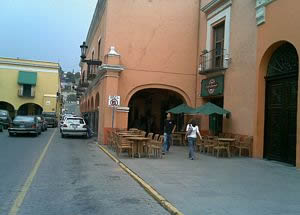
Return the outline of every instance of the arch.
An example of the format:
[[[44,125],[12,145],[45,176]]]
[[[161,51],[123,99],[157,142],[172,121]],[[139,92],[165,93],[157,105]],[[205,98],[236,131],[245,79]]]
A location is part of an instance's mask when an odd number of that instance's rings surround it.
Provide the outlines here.
[[[92,112],[95,108],[94,103],[94,99],[92,95],[91,100],[91,105],[90,109]]]
[[[99,104],[100,100],[99,102],[100,99],[99,92],[97,92],[95,100],[95,109],[97,110],[99,108]]]
[[[184,97],[179,93],[175,91],[169,89],[155,88],[143,88],[132,95],[128,103],[129,111],[128,116],[128,120],[127,124],[128,128],[137,128],[149,132],[157,133],[162,134],[164,126],[164,121],[166,117],[166,111],[169,109],[186,102]],[[182,129],[184,119],[184,115],[173,115],[177,125],[177,129]]]
[[[264,141],[264,157],[269,159],[281,161],[295,165],[296,161],[296,141],[297,113],[298,81],[298,72],[299,62],[297,50],[291,43],[286,42],[282,44],[273,52],[269,61],[267,69],[265,97],[266,98],[265,105],[265,118]]]
[[[264,148],[264,134],[265,120],[264,122],[265,116],[265,99],[266,87],[265,78],[267,74],[268,64],[275,50],[283,44],[288,42],[290,41],[282,40],[281,41],[277,41],[272,44],[270,44],[261,57],[257,59],[258,64],[257,71],[257,85],[256,92],[257,90],[256,107],[256,111],[255,129],[256,133],[254,134],[253,155],[254,157],[263,158]]]
[[[35,103],[24,103],[26,104],[22,104],[19,108],[17,112],[18,115],[41,115],[43,111],[43,108],[39,105]]]
[[[288,78],[298,76],[299,71],[298,64],[298,54],[294,45],[287,41],[281,40],[283,41],[278,41],[268,47],[265,52],[264,52],[258,65],[257,78],[257,98],[256,123],[256,132],[254,136],[254,145],[253,150],[254,156],[262,158],[264,157],[271,158],[269,153],[271,148],[265,148],[268,147],[266,143],[270,142],[270,134],[269,130],[278,126],[274,124],[275,111],[274,113],[272,106],[273,101],[283,97],[288,98],[281,93],[288,90],[284,90],[288,83],[290,86],[290,82]],[[286,55],[284,54],[287,46],[291,52]],[[293,57],[292,62],[297,62],[297,65],[292,65],[288,64]],[[282,90],[274,89],[275,86],[283,86]],[[282,113],[286,111],[280,111],[276,114],[282,118]],[[292,80],[293,84],[298,83],[298,81]],[[279,107],[286,107],[282,103]],[[294,57],[289,56],[292,54]],[[295,106],[297,109],[297,104]],[[297,92],[297,90],[293,90]],[[274,131],[272,131],[275,135]],[[288,134],[284,134],[283,136]]]
[[[192,106],[192,104],[191,100],[187,94],[182,90],[180,88],[169,85],[161,84],[144,84],[146,85],[141,85],[134,88],[128,93],[125,99],[124,104],[128,106],[130,100],[133,95],[137,92],[144,89],[161,89],[170,90],[175,92],[182,96],[185,101],[187,105]]]
[[[15,109],[13,105],[9,103],[4,101],[0,101],[0,109],[7,110],[12,118],[13,117],[15,116]]]

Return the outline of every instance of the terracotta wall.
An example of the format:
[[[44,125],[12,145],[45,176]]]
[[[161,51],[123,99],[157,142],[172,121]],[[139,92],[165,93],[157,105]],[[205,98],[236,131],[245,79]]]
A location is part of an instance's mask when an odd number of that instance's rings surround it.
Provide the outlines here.
[[[223,118],[223,131],[225,132],[248,135],[253,135],[253,125],[255,101],[255,79],[256,49],[256,32],[255,9],[255,1],[249,0],[242,1],[233,1],[231,7],[230,28],[229,51],[229,58],[231,58],[227,69],[224,74],[224,108],[232,112],[230,119]],[[207,23],[208,21],[207,14],[201,11],[200,28],[200,37],[199,53],[206,48],[207,34]],[[198,75],[198,79],[197,94],[200,95],[201,91],[201,80],[212,76]],[[203,128],[208,130],[208,117],[202,117]],[[199,96],[197,100],[197,104],[198,106],[204,103],[203,99]],[[202,0],[201,7],[205,6],[210,0]]]
[[[132,95],[135,89],[139,89],[152,87],[172,89],[180,93],[184,97],[189,105],[195,105],[195,92],[197,64],[197,54],[198,26],[199,4],[199,0],[187,0],[189,1],[175,0],[171,1],[157,0],[153,1],[145,0],[133,1],[135,0],[110,0],[108,8],[107,41],[106,40],[107,48],[112,45],[116,47],[117,51],[121,54],[121,63],[125,66],[125,70],[121,73],[119,87],[119,93],[122,105],[127,106],[130,98],[128,94]]]
[[[297,50],[299,56],[300,50],[300,30],[299,15],[300,1],[294,1],[287,3],[287,1],[277,0],[266,6],[266,19],[265,23],[257,27],[257,38],[256,77],[256,95],[257,95],[255,111],[256,114],[254,124],[254,129],[255,133],[254,138],[254,156],[262,158],[263,157],[264,135],[265,90],[265,84],[264,77],[266,74],[267,65],[272,54],[281,43],[286,41],[292,43]],[[300,127],[298,124],[297,129],[297,157],[296,166],[300,168],[300,140],[299,136],[300,132]],[[300,121],[300,116],[299,112],[300,102],[299,86],[298,89],[298,104],[297,125]]]

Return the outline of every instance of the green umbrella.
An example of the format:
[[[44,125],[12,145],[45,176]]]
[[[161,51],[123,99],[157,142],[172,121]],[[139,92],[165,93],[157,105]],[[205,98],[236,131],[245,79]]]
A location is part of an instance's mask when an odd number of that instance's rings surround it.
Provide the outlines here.
[[[229,111],[222,108],[212,103],[208,102],[207,103],[199,107],[194,109],[195,110],[192,110],[191,114],[196,114],[198,113],[208,115],[214,114],[225,115],[230,114],[230,112]]]
[[[194,109],[190,107],[185,104],[180,104],[182,105],[179,105],[173,108],[166,111],[168,113],[178,114],[185,113],[189,113],[193,111]]]

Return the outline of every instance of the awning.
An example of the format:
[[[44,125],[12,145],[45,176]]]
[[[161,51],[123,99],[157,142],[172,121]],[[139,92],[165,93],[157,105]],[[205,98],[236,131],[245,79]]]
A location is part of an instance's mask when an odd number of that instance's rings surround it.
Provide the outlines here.
[[[36,85],[37,77],[37,73],[35,72],[31,72],[19,71],[18,84],[25,84],[32,85]]]
[[[182,105],[179,105],[173,108],[166,111],[168,113],[178,114],[185,113],[189,113],[194,110],[193,109],[193,108],[190,107],[185,104],[180,104]]]
[[[214,114],[225,115],[231,114],[229,113],[231,112],[218,106],[212,103],[208,102],[207,103],[191,111],[191,114],[198,114],[196,113],[208,115]]]

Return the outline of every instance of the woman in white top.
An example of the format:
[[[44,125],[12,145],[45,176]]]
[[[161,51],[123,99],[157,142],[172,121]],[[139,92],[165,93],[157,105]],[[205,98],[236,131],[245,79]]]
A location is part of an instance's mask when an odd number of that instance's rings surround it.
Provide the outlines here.
[[[197,134],[201,140],[202,138],[202,137],[199,131],[199,129],[196,123],[196,120],[194,119],[192,119],[187,126],[186,131],[186,136],[188,140],[189,150],[189,157],[192,161],[193,160],[195,159],[194,154],[194,150],[197,138]]]

